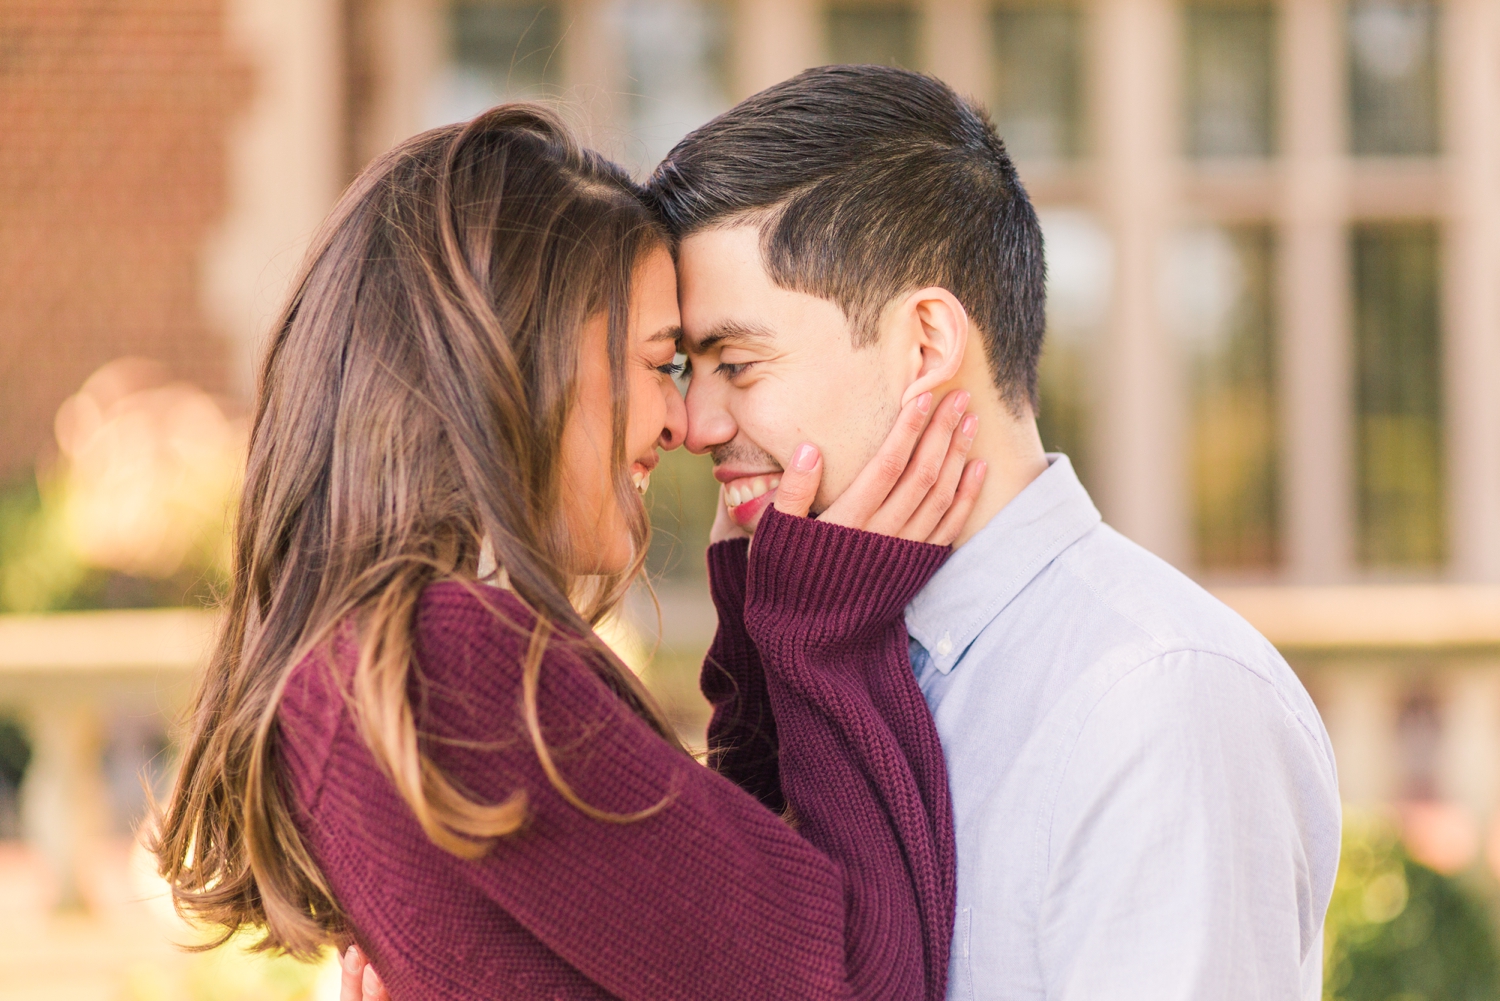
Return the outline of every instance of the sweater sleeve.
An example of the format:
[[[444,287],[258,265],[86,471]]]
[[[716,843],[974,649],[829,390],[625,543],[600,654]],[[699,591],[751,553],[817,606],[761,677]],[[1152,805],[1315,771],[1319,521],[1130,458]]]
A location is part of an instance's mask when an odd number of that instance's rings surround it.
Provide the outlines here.
[[[699,686],[713,708],[707,731],[708,765],[751,794],[776,813],[783,812],[786,806],[779,775],[779,746],[760,656],[744,625],[745,589],[748,566],[748,540],[738,539],[716,543],[708,550],[709,584],[717,615],[717,630],[702,667]]]
[[[944,998],[955,905],[953,825],[946,770],[936,729],[912,671],[903,616],[904,606],[946,558],[949,550],[771,512],[764,515],[749,556],[745,621],[762,659],[780,744],[780,778],[784,794],[807,839],[848,866],[851,890],[847,934],[852,958],[869,942],[885,942],[886,954],[849,965],[855,995]],[[917,923],[900,919],[913,910],[921,917]]]

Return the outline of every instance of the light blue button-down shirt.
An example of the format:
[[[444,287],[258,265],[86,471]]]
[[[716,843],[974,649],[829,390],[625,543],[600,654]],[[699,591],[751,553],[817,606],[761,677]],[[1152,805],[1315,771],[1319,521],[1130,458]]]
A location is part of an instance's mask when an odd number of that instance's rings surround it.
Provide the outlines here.
[[[915,671],[934,714],[947,759],[956,822],[959,896],[947,998],[1184,1001],[1212,999],[1318,999],[1321,995],[1322,925],[1338,862],[1340,811],[1332,749],[1318,714],[1301,683],[1273,647],[1243,620],[1178,571],[1107,527],[1063,456],[1049,456],[1050,466],[954,555],[905,610]]]

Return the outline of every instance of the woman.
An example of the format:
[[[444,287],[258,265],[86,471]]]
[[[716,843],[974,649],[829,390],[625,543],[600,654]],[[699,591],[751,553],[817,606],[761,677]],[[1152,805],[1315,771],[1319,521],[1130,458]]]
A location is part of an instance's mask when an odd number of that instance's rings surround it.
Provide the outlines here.
[[[155,850],[181,910],[224,929],[261,928],[265,946],[301,955],[357,940],[396,998],[940,998],[951,922],[952,839],[939,745],[906,661],[900,609],[938,566],[977,494],[979,475],[965,475],[961,407],[924,398],[907,407],[884,450],[912,463],[895,484],[878,460],[818,522],[804,516],[821,470],[816,451],[801,450],[755,543],[720,541],[710,557],[721,628],[710,656],[721,669],[713,737],[725,770],[756,795],[687,757],[647,693],[591,631],[640,570],[649,530],[640,497],[661,449],[681,443],[686,415],[672,378],[678,315],[668,242],[619,168],[579,148],[555,117],[533,107],[502,106],[469,123],[419,135],[366,169],[332,213],[276,332],[261,371],[226,626],[194,708],[191,734]],[[759,720],[774,721],[782,766],[748,755]]]

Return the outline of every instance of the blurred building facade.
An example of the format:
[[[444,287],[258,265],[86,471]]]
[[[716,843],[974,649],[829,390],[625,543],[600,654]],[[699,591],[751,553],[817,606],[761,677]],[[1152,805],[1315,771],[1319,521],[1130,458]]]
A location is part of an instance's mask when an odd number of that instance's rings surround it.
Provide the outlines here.
[[[1053,286],[1043,425],[1049,445],[1073,453],[1111,522],[1153,550],[1208,579],[1330,583],[1377,579],[1500,580],[1500,292],[1500,13],[1488,0],[1279,0],[1093,0],[743,1],[733,5],[677,0],[507,5],[459,0],[445,5],[387,2],[370,5],[364,34],[366,147],[373,150],[405,130],[394,95],[426,94],[423,125],[464,116],[504,95],[557,94],[582,105],[596,142],[644,170],[688,127],[749,92],[819,62],[884,62],[934,72],[990,108],[1045,219]],[[427,67],[425,80],[400,72],[382,77],[379,66]],[[426,17],[424,32],[395,29]]]
[[[1072,453],[1110,521],[1153,550],[1207,579],[1316,583],[1395,578],[1500,582],[1500,197],[1500,11],[1490,0],[827,0],[526,0],[116,0],[37,0],[0,11],[0,256],[2,472],[22,470],[46,444],[55,409],[98,364],[125,353],[164,359],[210,389],[245,395],[257,343],[309,235],[344,183],[375,154],[424,127],[460,119],[508,96],[562,98],[591,140],[643,174],[684,132],[753,90],[820,62],[885,62],[934,72],[990,108],[1045,219],[1052,279],[1043,427],[1049,445]]]
[[[124,354],[172,358],[183,376],[218,390],[230,378],[224,343],[201,305],[202,255],[228,204],[227,138],[251,84],[245,65],[226,45],[223,6],[216,0],[178,0],[168,4],[6,3],[0,9],[0,236],[0,484],[27,470],[52,439],[52,418],[59,406],[100,365]]]

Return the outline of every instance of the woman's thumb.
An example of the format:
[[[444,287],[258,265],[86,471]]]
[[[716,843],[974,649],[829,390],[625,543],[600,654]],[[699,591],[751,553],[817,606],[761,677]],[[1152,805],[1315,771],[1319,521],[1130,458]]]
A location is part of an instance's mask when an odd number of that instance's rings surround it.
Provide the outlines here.
[[[816,496],[822,473],[821,455],[816,446],[804,442],[795,449],[790,469],[783,471],[773,506],[781,513],[803,517],[807,516]]]

